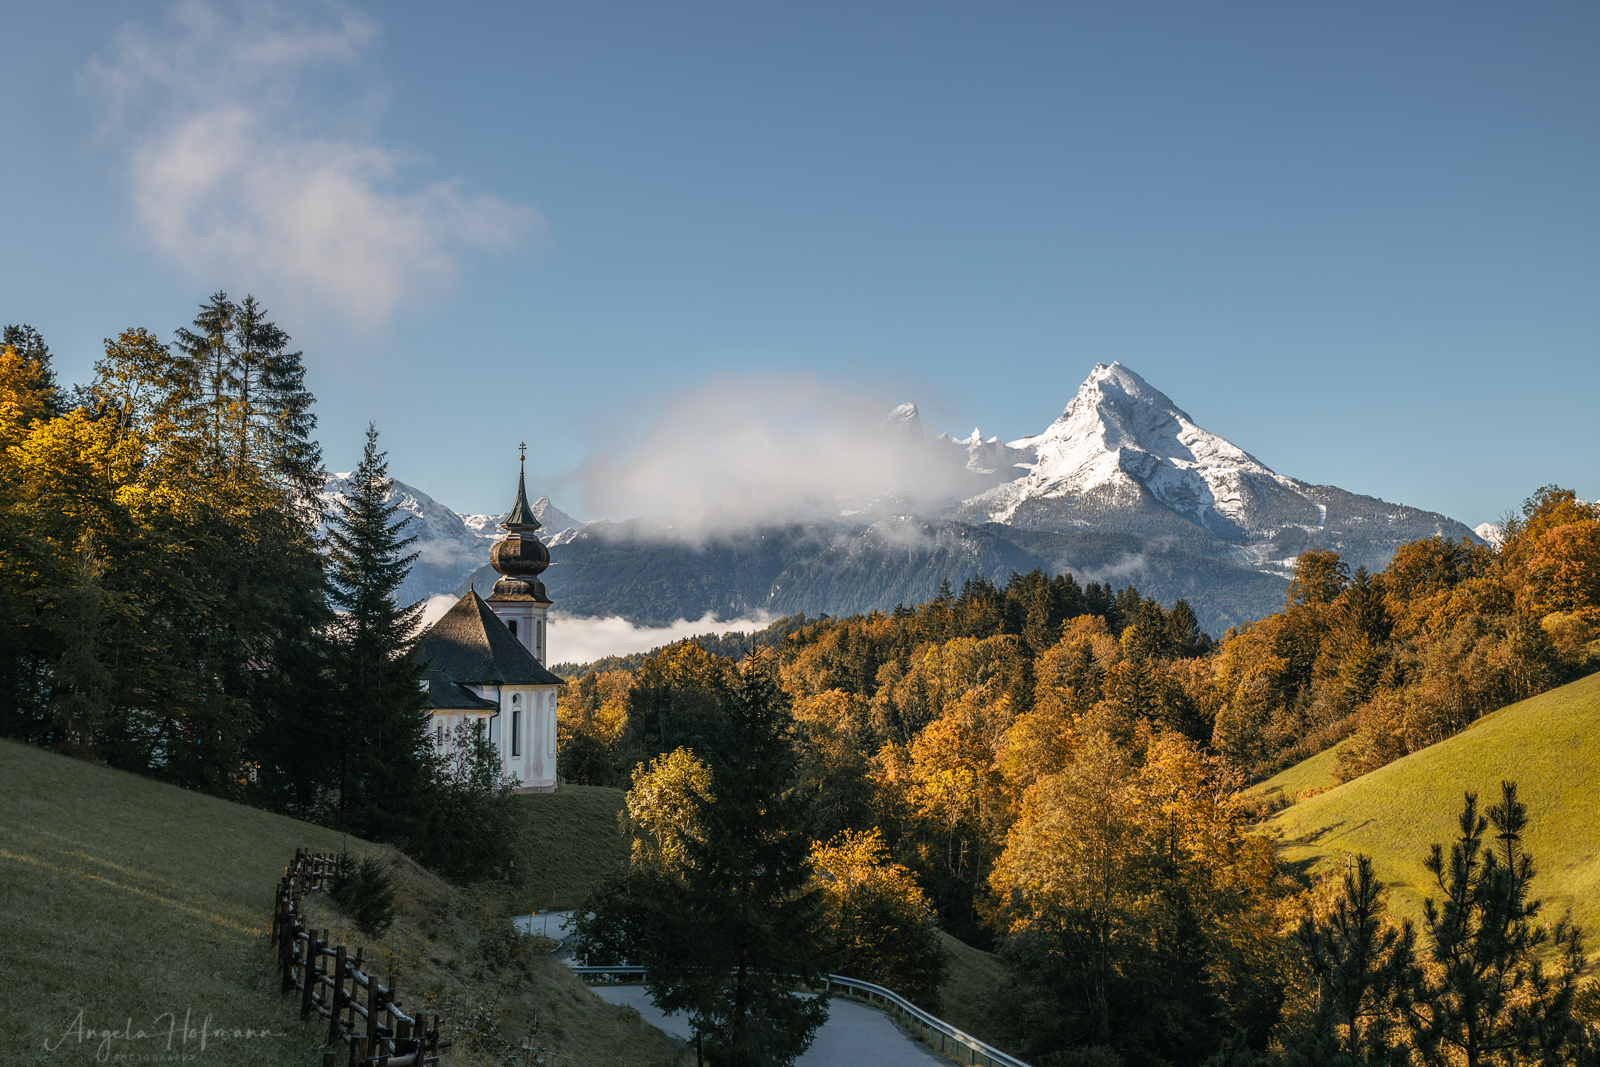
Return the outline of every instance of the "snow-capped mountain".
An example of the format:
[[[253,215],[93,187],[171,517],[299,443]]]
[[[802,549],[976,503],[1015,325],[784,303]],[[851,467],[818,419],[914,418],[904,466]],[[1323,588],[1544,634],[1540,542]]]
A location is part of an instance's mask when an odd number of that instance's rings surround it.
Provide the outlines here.
[[[1200,427],[1164,394],[1120,363],[1098,364],[1061,415],[1046,431],[990,450],[994,467],[1008,460],[1025,475],[967,502],[969,507],[995,522],[1011,522],[1025,503],[1096,497],[1098,506],[1139,506],[1145,494],[1218,536],[1232,540],[1261,527],[1260,497],[1301,496],[1292,481],[1279,475],[1229,441]],[[1307,499],[1301,509],[1303,521],[1318,522],[1319,506]]]
[[[451,591],[487,560],[490,547],[505,534],[499,525],[510,511],[492,515],[456,513],[419,489],[394,479],[385,501],[397,505],[408,518],[404,533],[417,539],[410,549],[419,555],[399,593],[401,603],[411,603],[435,593]],[[531,507],[541,524],[540,539],[549,545],[571,537],[583,524],[552,504],[548,496],[543,496]],[[329,474],[320,495],[325,511],[348,492],[351,472]]]
[[[1282,574],[1299,552],[1313,548],[1338,550],[1352,564],[1380,568],[1401,542],[1427,536],[1468,537],[1473,531],[1444,516],[1286,477],[1224,437],[1204,429],[1167,396],[1124,365],[1098,363],[1058,419],[1042,432],[1005,443],[975,431],[966,441],[949,441],[965,449],[966,470],[1006,480],[961,502],[952,516],[970,523],[997,523],[1019,528],[1062,533],[1091,530],[1183,539],[1196,549],[1272,573]]]
[[[556,551],[543,581],[555,602],[576,615],[621,615],[638,624],[658,625],[711,612],[724,619],[752,612],[845,613],[926,601],[946,579],[955,587],[979,572],[1001,581],[1013,571],[1071,572],[1080,580],[1133,585],[1167,603],[1184,596],[1213,634],[1279,607],[1294,559],[1309,549],[1334,549],[1353,567],[1380,570],[1403,542],[1436,535],[1456,539],[1474,532],[1445,516],[1287,477],[1228,440],[1201,427],[1167,396],[1122,364],[1097,365],[1058,419],[1042,432],[1006,442],[975,429],[967,438],[929,435],[914,403],[895,408],[882,422],[904,452],[944,467],[951,492],[943,503],[915,503],[888,485],[873,499],[844,503],[831,519],[804,518],[735,533],[706,530],[686,539],[683,525],[664,517],[581,524],[543,498],[533,507],[544,527],[540,537]],[[418,561],[401,595],[412,600],[494,582],[487,557],[504,515],[458,514],[407,484],[395,482],[392,498],[416,519]],[[334,475],[324,495],[329,501],[345,487],[344,475]]]

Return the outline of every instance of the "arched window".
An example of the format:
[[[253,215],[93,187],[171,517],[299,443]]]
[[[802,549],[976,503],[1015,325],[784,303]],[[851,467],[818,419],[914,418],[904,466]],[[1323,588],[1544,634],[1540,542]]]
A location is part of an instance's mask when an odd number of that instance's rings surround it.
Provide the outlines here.
[[[514,638],[518,633],[518,622],[514,619],[508,621],[507,625],[510,632]]]
[[[520,756],[520,721],[522,712],[517,703],[517,698],[514,697],[511,719],[511,753],[513,757]]]

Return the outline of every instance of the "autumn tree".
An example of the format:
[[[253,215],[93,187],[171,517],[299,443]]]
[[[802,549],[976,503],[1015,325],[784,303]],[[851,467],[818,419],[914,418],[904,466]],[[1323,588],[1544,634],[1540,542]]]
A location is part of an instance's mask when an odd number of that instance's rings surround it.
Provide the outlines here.
[[[813,843],[810,861],[825,904],[825,922],[831,933],[836,954],[834,966],[840,973],[891,988],[931,1012],[940,1011],[940,989],[949,967],[942,945],[933,909],[910,869],[893,861],[877,827],[867,831],[845,831],[826,843]]]
[[[1245,834],[1245,818],[1215,765],[1179,734],[1165,734],[1152,742],[1142,765],[1105,733],[1083,739],[1069,768],[1032,786],[989,881],[1006,931],[1003,953],[1024,977],[1024,1029],[1034,1053],[1085,1056],[1097,1049],[1132,1061],[1200,1061],[1240,1027],[1259,1048],[1276,1016],[1276,973],[1280,965],[1266,910],[1274,875],[1269,847]]]

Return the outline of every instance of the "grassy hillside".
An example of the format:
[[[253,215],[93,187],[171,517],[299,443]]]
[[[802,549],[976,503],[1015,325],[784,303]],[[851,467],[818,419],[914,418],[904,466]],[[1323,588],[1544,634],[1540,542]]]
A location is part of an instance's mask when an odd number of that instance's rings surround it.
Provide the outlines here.
[[[0,900],[5,901],[9,935],[0,939],[0,971],[9,1011],[0,1016],[0,1063],[95,1064],[102,1040],[74,1036],[80,1011],[83,1031],[131,1028],[156,1037],[111,1040],[108,1055],[140,1063],[168,1053],[233,1067],[317,1064],[318,1028],[301,1026],[295,1004],[277,994],[267,936],[272,892],[296,846],[335,852],[342,838],[325,829],[9,742],[0,742]],[[383,939],[361,938],[314,894],[319,922],[350,944],[362,943],[398,978],[403,1003],[422,1001],[466,1024],[520,1038],[539,1020],[536,1042],[555,1051],[554,1063],[662,1064],[677,1058],[676,1045],[629,1012],[603,1003],[534,946],[510,936],[504,903],[461,894],[393,852],[384,851],[399,882],[399,922]],[[453,1063],[489,1063],[488,1055],[461,1047]],[[172,1049],[166,1049],[167,1012],[178,1019]],[[232,1037],[233,1029],[271,1032],[272,1036]],[[204,1053],[199,1050],[199,1029],[211,1017]],[[186,1015],[195,1034],[185,1048],[182,1027]]]
[[[1600,674],[1486,715],[1460,734],[1371,773],[1294,804],[1266,821],[1266,830],[1284,844],[1287,859],[1312,865],[1342,862],[1348,851],[1371,854],[1381,877],[1393,887],[1392,905],[1397,914],[1420,918],[1422,897],[1440,893],[1422,864],[1431,843],[1449,845],[1465,790],[1477,791],[1484,806],[1498,798],[1500,780],[1515,780],[1531,815],[1526,844],[1540,871],[1535,886],[1551,920],[1567,908],[1589,933],[1590,951],[1600,950],[1600,823],[1594,818],[1600,789]],[[1326,781],[1325,752],[1268,782],[1288,797]]]
[[[1303,797],[1333,788],[1339,784],[1335,771],[1337,754],[1346,742],[1340,743],[1290,767],[1248,790],[1249,795],[1261,797],[1276,805],[1297,803]]]
[[[525,812],[528,847],[525,860],[524,885],[515,905],[518,913],[538,908],[568,909],[576,907],[589,890],[626,857],[627,847],[620,833],[618,817],[624,806],[625,790],[613,788],[562,784],[554,793],[524,795],[516,799]]]
[[[996,955],[971,946],[941,931],[941,939],[949,960],[949,974],[940,991],[939,1016],[950,1024],[1003,1050],[1011,1050],[1015,1044],[1005,1029],[1011,1017],[1006,997],[1010,975],[1008,966]]]

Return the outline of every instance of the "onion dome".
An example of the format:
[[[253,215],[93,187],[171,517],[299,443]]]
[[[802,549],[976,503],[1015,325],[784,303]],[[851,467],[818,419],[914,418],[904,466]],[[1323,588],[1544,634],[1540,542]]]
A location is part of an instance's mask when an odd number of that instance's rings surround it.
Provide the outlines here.
[[[509,534],[491,548],[490,565],[503,576],[494,586],[492,598],[497,600],[528,599],[549,602],[538,576],[549,566],[549,550],[537,539],[536,532],[542,527],[526,499],[524,474],[520,473],[516,501],[513,508],[501,524]]]

